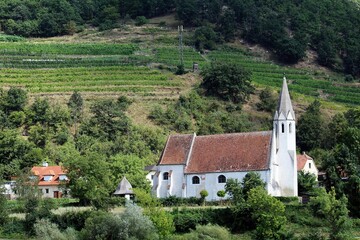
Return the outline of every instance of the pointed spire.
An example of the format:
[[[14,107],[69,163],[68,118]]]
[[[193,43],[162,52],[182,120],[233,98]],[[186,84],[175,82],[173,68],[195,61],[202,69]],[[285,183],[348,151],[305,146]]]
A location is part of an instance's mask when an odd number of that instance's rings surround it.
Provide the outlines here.
[[[288,89],[287,82],[285,75],[284,73],[282,89],[280,95],[279,101],[278,103],[278,107],[277,111],[279,116],[281,115],[281,113],[284,115],[287,120],[289,115],[289,112],[294,120],[295,118],[295,113],[294,113],[290,97]]]
[[[132,187],[130,183],[126,178],[125,176],[124,176],[121,181],[117,187],[116,191],[112,194],[117,195],[130,194],[134,194],[132,188]]]

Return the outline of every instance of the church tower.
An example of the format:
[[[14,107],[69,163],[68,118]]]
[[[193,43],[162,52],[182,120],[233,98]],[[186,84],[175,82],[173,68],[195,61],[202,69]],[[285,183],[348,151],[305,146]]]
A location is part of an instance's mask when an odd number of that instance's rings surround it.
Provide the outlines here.
[[[274,171],[274,182],[272,183],[274,190],[274,195],[279,196],[298,196],[297,177],[297,170],[296,147],[296,126],[295,117],[288,89],[286,78],[284,76],[282,88],[279,99],[277,110],[274,117],[273,124],[273,142],[275,149],[275,158],[272,167]]]

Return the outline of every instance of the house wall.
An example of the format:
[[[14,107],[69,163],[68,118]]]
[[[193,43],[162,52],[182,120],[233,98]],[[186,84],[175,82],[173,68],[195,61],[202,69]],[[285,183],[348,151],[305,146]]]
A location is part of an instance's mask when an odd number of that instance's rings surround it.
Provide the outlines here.
[[[153,193],[159,198],[163,198],[171,196],[183,197],[183,190],[182,188],[184,176],[184,165],[160,165],[158,166],[157,167],[157,171],[153,179]],[[163,174],[168,171],[169,175],[168,180],[163,180]]]
[[[157,171],[151,171],[146,175],[146,179],[150,182],[151,188],[153,186],[153,182],[156,172]]]
[[[59,199],[61,196],[60,197],[60,192],[62,192],[62,190],[57,186],[38,186],[39,190],[41,190],[42,194],[43,197],[46,198],[54,198],[54,192],[57,191],[59,192]],[[48,189],[48,194],[46,190],[46,189]],[[62,196],[62,193],[61,194]]]
[[[225,183],[218,183],[218,178],[220,175],[224,175],[228,181],[229,178],[237,179],[241,182],[242,180],[248,172],[220,172],[218,173],[194,174],[189,174],[185,175],[187,189],[186,187],[186,197],[200,197],[200,191],[204,189],[208,192],[208,196],[205,200],[210,201],[221,200],[217,195],[218,190],[225,190]],[[269,171],[257,171],[260,175],[261,179],[268,184],[269,178]],[[197,175],[200,179],[200,184],[192,184],[192,178]],[[226,198],[230,197],[227,194],[225,197]]]
[[[318,176],[318,170],[313,160],[308,159],[303,169],[301,170],[307,173],[310,173],[315,175],[317,180]],[[310,163],[310,167],[309,165]]]

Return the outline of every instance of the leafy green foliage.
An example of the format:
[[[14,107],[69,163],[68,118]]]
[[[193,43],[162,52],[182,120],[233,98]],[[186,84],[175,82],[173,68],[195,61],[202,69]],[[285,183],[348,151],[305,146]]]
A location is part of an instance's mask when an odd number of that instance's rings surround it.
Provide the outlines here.
[[[274,198],[268,195],[266,191],[261,187],[257,187],[250,190],[247,203],[248,203],[251,210],[251,218],[255,221],[256,225],[255,233],[257,239],[279,239],[281,230],[286,222],[286,218],[284,215],[285,207],[281,202]]]
[[[248,172],[245,176],[242,181],[242,190],[243,196],[244,196],[246,200],[248,196],[250,191],[254,188],[259,187],[264,189],[266,185],[266,184],[261,178],[259,173],[257,172]]]
[[[219,99],[231,101],[235,103],[242,103],[246,101],[251,93],[253,93],[254,88],[251,84],[250,78],[251,74],[250,72],[237,65],[216,62],[211,64],[211,67],[204,70],[201,74],[203,78],[203,81],[201,85],[204,90],[206,95],[214,96],[219,98]]]
[[[249,129],[256,128],[253,122],[252,125],[247,115],[241,113],[241,106],[231,103],[227,103],[215,101],[206,101],[209,99],[199,96],[197,92],[192,92],[187,96],[180,96],[179,100],[173,105],[168,106],[165,110],[159,105],[155,106],[148,117],[159,125],[166,126],[171,130],[174,130],[180,132],[188,132],[192,130],[204,135],[209,134],[237,132],[248,131]]]
[[[299,118],[296,131],[297,131],[297,144],[302,151],[307,151],[313,148],[320,147],[322,142],[323,133],[324,125],[323,119],[320,110],[321,105],[319,101],[315,100],[312,104],[310,104],[303,115]]]
[[[103,100],[95,103],[91,106],[91,110],[93,117],[87,123],[83,124],[80,130],[80,134],[86,134],[91,136],[98,137],[108,140],[115,140],[117,135],[126,133],[129,131],[131,123],[129,118],[125,115],[124,111],[127,109],[128,105],[123,103],[124,99],[119,97],[118,101],[108,100]]]
[[[0,188],[0,220],[0,226],[2,226],[7,222],[8,218],[8,217],[7,200],[5,194],[3,194],[3,190],[4,190],[1,186]]]
[[[216,49],[216,42],[218,42],[218,39],[216,34],[212,28],[207,26],[203,26],[196,29],[194,33],[194,44],[197,50],[199,51],[208,50],[212,50]]]
[[[258,110],[270,112],[274,112],[274,111],[276,108],[277,101],[275,96],[271,88],[267,87],[261,91],[259,96],[260,100],[260,102],[256,104]]]
[[[65,163],[64,166],[67,170],[67,175],[70,179],[68,184],[67,184],[71,192],[72,197],[79,198],[81,204],[85,204],[86,205],[90,204],[94,207],[98,209],[107,209],[109,206],[110,194],[115,188],[114,184],[111,180],[111,172],[109,168],[109,164],[104,160],[104,156],[97,153],[93,152],[88,154],[85,156],[73,156],[73,158]]]
[[[151,207],[147,209],[146,209],[144,213],[148,216],[153,223],[156,228],[158,233],[161,238],[165,238],[165,239],[169,237],[174,233],[175,229],[173,218],[173,215],[164,209],[157,207]]]
[[[70,116],[74,125],[75,129],[75,137],[77,134],[77,125],[78,123],[81,119],[83,112],[83,105],[84,105],[82,96],[81,95],[78,91],[75,91],[71,96],[67,104],[70,110]]]
[[[298,173],[298,188],[299,194],[308,193],[312,191],[317,184],[317,176],[308,172],[301,171],[299,172]]]
[[[217,225],[213,225],[210,224],[206,225],[197,225],[196,228],[189,233],[179,236],[175,236],[174,239],[183,239],[187,240],[194,239],[212,239],[225,240],[230,239],[232,238],[230,232],[225,228]]]
[[[36,222],[34,226],[35,232],[35,234],[38,239],[57,240],[66,240],[66,239],[70,240],[74,240],[78,239],[77,233],[74,229],[70,228],[68,228],[63,232],[61,232],[56,224],[51,222],[47,219],[41,219],[37,221]]]
[[[319,216],[321,216],[328,222],[330,230],[330,239],[334,240],[339,239],[339,240],[344,239],[350,239],[348,232],[351,226],[351,223],[348,217],[348,210],[346,206],[347,204],[347,199],[344,195],[339,199],[336,198],[336,193],[333,187],[330,192],[326,193],[325,189],[322,189],[316,197],[311,199],[310,203],[315,212]]]
[[[82,235],[82,239],[129,239],[127,238],[136,239],[158,239],[155,227],[151,221],[148,217],[143,215],[141,209],[134,205],[129,204],[126,209],[124,213],[116,215],[111,213],[99,212],[94,212],[86,221],[84,229],[81,231]]]

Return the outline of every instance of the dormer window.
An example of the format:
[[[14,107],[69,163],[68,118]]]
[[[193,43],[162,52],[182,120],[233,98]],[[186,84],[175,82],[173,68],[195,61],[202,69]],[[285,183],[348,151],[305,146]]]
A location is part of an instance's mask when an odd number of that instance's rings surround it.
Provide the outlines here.
[[[311,167],[311,163],[308,164],[310,170]]]
[[[281,126],[282,132],[283,134],[285,131],[284,127],[284,123],[283,122]]]
[[[67,181],[68,179],[66,175],[59,175],[59,181]]]
[[[48,182],[49,180],[50,182],[53,176],[51,175],[46,175],[43,177],[44,181],[47,181]]]

